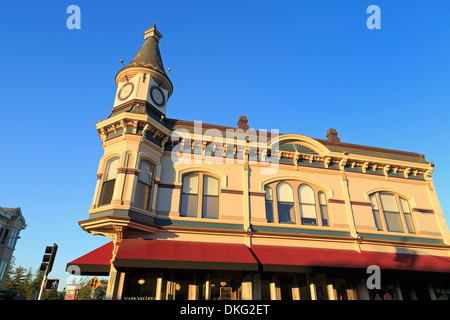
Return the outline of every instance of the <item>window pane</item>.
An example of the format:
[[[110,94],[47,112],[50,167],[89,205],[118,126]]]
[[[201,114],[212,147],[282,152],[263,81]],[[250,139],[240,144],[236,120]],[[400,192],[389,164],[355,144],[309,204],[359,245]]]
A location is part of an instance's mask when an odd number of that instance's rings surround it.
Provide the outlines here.
[[[140,169],[139,180],[149,185],[152,183],[153,167],[153,166],[149,161],[145,160],[144,159],[141,163]]]
[[[369,196],[369,198],[372,204],[372,209],[375,210],[379,210],[378,207],[377,200],[375,194],[373,194]]]
[[[326,197],[324,193],[323,192],[319,192],[319,204],[322,205],[327,205]]]
[[[328,216],[327,207],[326,205],[320,205],[321,215],[322,221],[322,225],[325,226],[329,226],[328,220]]]
[[[273,191],[271,187],[266,187],[265,190],[265,199],[268,201],[272,201],[273,199]]]
[[[403,212],[405,213],[409,213],[411,212],[408,204],[407,200],[406,200],[402,198],[400,198],[400,200]]]
[[[375,222],[376,228],[377,226],[378,231],[383,231],[383,228],[379,212],[378,210],[373,210],[373,214]]]
[[[380,193],[380,197],[382,206],[383,207],[383,211],[398,212],[399,210],[397,204],[395,195],[386,193]]]
[[[103,183],[102,191],[99,205],[105,205],[110,203],[112,199],[114,189],[115,181],[116,180],[110,180]]]
[[[219,194],[219,180],[210,176],[205,175],[203,181],[204,185],[203,186],[203,195],[216,196],[220,195]]]
[[[119,158],[117,157],[108,161],[104,181],[115,179],[117,174],[117,170],[119,163]]]
[[[310,186],[303,184],[299,187],[299,201],[300,203],[315,204],[315,198],[313,189]]]
[[[315,225],[317,225],[316,209],[316,205],[304,204],[300,204],[301,218],[302,224]]]
[[[404,215],[406,223],[408,230],[409,233],[416,233],[415,230],[412,218],[412,215],[409,213],[405,213]]]
[[[393,212],[385,211],[384,213],[385,215],[388,231],[397,232],[403,232],[403,230],[400,216],[399,212]]]
[[[271,201],[267,201],[265,202],[266,208],[266,216],[267,222],[271,223],[274,222],[273,213],[273,202]]]
[[[219,197],[217,196],[203,196],[202,211],[202,217],[205,218],[218,218],[219,212],[218,213]]]
[[[150,203],[149,205],[151,194],[151,188],[149,185],[139,182],[138,183],[136,190],[135,201],[135,205],[140,208],[147,210],[150,208]]]
[[[287,183],[283,182],[277,185],[277,198],[279,202],[292,202],[293,204],[294,200],[293,191],[291,186]]]
[[[199,179],[197,174],[193,174],[195,175],[188,175],[183,177],[183,183],[182,192],[188,194],[198,194],[198,181]]]
[[[279,223],[295,223],[294,204],[295,203],[288,203],[278,202],[278,215]]]
[[[198,200],[198,196],[196,195],[186,194],[182,194],[181,202],[180,215],[180,216],[187,217],[197,217]]]

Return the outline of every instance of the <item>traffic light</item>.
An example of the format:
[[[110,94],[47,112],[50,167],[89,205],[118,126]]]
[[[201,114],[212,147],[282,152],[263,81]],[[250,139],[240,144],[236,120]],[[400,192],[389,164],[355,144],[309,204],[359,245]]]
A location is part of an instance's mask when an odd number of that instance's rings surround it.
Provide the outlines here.
[[[40,271],[46,271],[47,274],[51,272],[54,261],[58,247],[56,243],[52,246],[48,246],[46,247],[42,262],[40,267]]]

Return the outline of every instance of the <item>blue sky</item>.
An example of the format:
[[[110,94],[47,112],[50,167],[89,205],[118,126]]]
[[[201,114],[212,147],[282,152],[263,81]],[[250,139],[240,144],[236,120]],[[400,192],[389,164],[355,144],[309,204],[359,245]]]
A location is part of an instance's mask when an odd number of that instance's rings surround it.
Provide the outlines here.
[[[174,91],[167,108],[167,117],[235,127],[240,114],[247,116],[250,126],[256,129],[279,129],[281,133],[297,133],[324,140],[328,128],[336,128],[342,142],[424,153],[427,160],[436,163],[433,179],[446,219],[450,222],[450,168],[446,165],[450,155],[448,125],[450,97],[450,40],[449,1],[356,1],[346,0],[298,1],[84,1],[26,1],[3,3],[0,15],[0,76],[1,108],[0,144],[2,151],[1,163],[0,206],[21,208],[28,226],[21,234],[14,254],[17,265],[36,270],[39,266],[45,246],[56,243],[60,246],[51,278],[66,279],[65,267],[68,262],[108,242],[107,238],[91,235],[81,230],[78,221],[87,219],[96,181],[97,166],[103,151],[94,123],[109,117],[116,90],[113,78],[121,68],[120,59],[128,64],[143,43],[143,32],[155,23],[163,36],[160,47],[165,68],[170,67]],[[81,8],[81,30],[70,30],[66,27],[67,7],[73,4]],[[381,8],[381,30],[368,30],[366,8],[373,3]]]

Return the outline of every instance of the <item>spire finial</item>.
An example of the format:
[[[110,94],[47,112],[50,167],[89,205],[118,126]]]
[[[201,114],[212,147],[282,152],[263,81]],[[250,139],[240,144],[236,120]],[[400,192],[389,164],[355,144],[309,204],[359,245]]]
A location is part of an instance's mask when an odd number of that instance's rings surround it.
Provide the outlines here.
[[[144,35],[145,41],[148,37],[152,36],[153,37],[157,40],[158,43],[162,36],[158,31],[156,28],[156,22],[155,20],[153,27],[145,31],[144,30],[145,37]]]

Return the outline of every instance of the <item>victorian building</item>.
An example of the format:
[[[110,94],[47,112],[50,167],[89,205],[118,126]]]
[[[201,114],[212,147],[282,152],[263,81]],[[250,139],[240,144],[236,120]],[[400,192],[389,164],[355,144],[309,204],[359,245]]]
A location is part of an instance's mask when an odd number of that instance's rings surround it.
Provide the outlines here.
[[[19,236],[20,232],[26,228],[26,224],[20,208],[12,208],[0,207],[0,289],[2,288],[3,282],[14,252],[17,241],[20,237]]]
[[[99,164],[95,191],[88,218],[78,223],[85,232],[110,238],[111,242],[69,263],[80,268],[82,275],[109,275],[108,299],[133,299],[140,297],[159,300],[174,299],[294,299],[328,300],[354,299],[448,299],[450,286],[450,234],[433,185],[432,175],[434,166],[421,154],[352,144],[340,141],[334,128],[327,131],[325,139],[316,139],[296,133],[278,134],[249,128],[246,117],[240,116],[236,127],[171,119],[165,115],[174,88],[164,68],[159,49],[161,35],[155,26],[145,32],[145,42],[133,60],[116,74],[117,92],[110,117],[95,124],[105,152]]]

